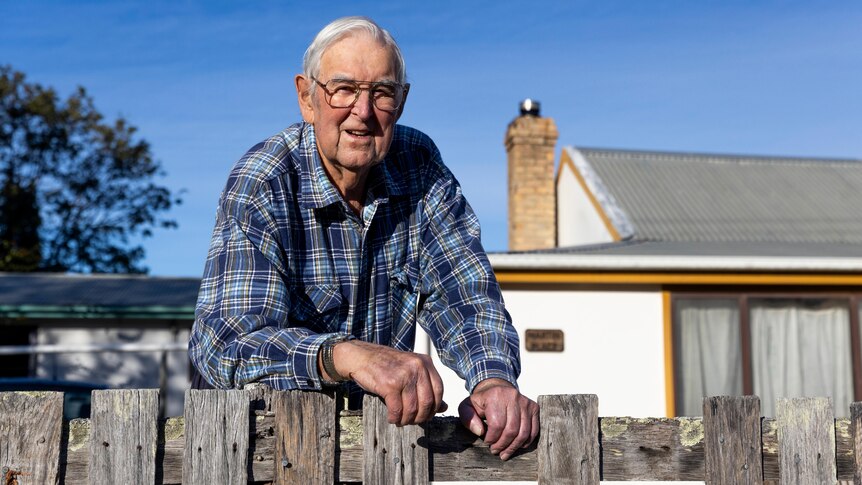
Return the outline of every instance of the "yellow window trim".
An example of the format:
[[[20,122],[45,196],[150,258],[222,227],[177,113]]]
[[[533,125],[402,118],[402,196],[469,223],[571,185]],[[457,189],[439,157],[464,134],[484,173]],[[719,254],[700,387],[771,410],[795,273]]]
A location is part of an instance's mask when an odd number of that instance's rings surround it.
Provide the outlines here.
[[[862,285],[862,274],[855,273],[835,274],[789,273],[693,273],[665,272],[527,272],[504,270],[495,270],[495,276],[500,283],[545,283],[568,284],[646,284],[665,285],[682,284],[705,285],[799,285],[822,286],[849,286]]]
[[[674,368],[673,350],[672,317],[671,293],[668,291],[662,291],[663,311],[664,339],[665,379],[666,403],[666,409],[667,417],[676,417],[675,403]]]

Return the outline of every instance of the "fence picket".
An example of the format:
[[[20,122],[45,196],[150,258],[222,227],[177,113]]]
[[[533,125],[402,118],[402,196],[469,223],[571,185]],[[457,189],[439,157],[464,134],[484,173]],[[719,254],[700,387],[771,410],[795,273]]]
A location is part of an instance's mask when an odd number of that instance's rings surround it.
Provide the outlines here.
[[[8,392],[0,394],[0,466],[4,483],[36,484],[56,482],[58,477],[63,411],[64,394],[60,392]]]
[[[246,392],[233,390],[186,390],[184,419],[185,429],[185,447],[182,471],[182,485],[246,484],[248,480],[247,467],[248,463],[249,423],[249,398]]]
[[[538,446],[538,485],[598,485],[600,478],[600,465],[598,399],[596,395],[552,395],[539,397],[541,433]]]
[[[275,393],[274,401],[276,442],[275,457],[275,485],[297,485],[316,484],[327,485],[335,483],[335,453],[338,421],[336,401],[333,395],[328,393],[293,391],[281,391]]]
[[[777,402],[777,415],[779,446],[779,474],[782,484],[821,485],[837,483],[835,453],[835,425],[831,398],[779,398]]]
[[[155,483],[157,434],[158,390],[115,390],[93,391],[92,396],[88,476],[89,483],[106,484],[148,485]]]
[[[704,444],[706,484],[723,484],[730,483],[742,485],[750,484],[757,485],[762,484],[762,479],[760,411],[760,399],[755,396],[722,396],[704,398],[703,403]]]
[[[389,424],[387,420],[387,412],[384,402],[376,396],[366,395],[363,402],[364,460],[363,485],[427,485],[429,481],[429,464],[428,445],[425,436],[426,429],[424,425],[411,425],[400,427]]]
[[[853,474],[853,482],[858,485],[862,484],[862,402],[852,402],[850,408],[850,427],[851,449],[854,461]]]

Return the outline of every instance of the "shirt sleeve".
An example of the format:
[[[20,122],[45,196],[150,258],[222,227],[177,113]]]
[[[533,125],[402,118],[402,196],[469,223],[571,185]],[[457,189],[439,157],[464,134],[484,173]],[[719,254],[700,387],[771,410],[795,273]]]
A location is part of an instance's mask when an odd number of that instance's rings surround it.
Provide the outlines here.
[[[275,389],[320,389],[322,384],[317,365],[317,354],[322,342],[339,334],[316,333],[306,328],[291,326],[289,318],[289,291],[283,277],[287,271],[283,252],[271,213],[271,197],[264,184],[249,195],[239,194],[234,190],[226,190],[221,199],[203,276],[189,346],[189,354],[192,362],[207,381],[218,388],[239,388],[250,382],[263,382]]]
[[[420,234],[423,251],[420,263],[420,277],[422,292],[429,294],[419,315],[419,322],[433,340],[442,362],[464,379],[467,390],[472,391],[479,382],[489,378],[501,378],[516,386],[520,368],[518,335],[504,306],[501,292],[481,243],[479,222],[463,195],[459,183],[443,164],[435,147],[427,176],[431,185],[425,199],[423,218],[425,222]]]

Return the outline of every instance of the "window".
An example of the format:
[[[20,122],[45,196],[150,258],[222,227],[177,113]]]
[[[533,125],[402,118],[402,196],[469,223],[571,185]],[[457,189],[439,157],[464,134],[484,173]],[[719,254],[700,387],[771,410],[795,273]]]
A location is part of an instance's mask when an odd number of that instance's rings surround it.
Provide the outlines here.
[[[831,396],[835,407],[836,416],[848,416],[849,403],[859,398],[860,361],[859,350],[859,295],[766,294],[690,295],[681,293],[673,295],[673,314],[676,403],[677,414],[684,416],[702,416],[702,397],[709,395],[730,395],[753,394],[760,396],[762,415],[773,416],[777,397],[818,396]]]

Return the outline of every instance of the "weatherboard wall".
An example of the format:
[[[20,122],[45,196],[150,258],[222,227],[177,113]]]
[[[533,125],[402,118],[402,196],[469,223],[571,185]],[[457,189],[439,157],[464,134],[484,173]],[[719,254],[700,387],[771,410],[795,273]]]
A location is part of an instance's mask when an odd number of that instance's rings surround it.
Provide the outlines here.
[[[657,288],[632,291],[566,289],[516,289],[503,286],[503,295],[521,341],[522,372],[519,382],[522,393],[533,398],[543,394],[593,393],[601,395],[600,413],[607,415],[634,416],[664,416],[667,411],[665,373],[664,319],[662,293]],[[525,332],[529,329],[563,330],[564,352],[544,352],[528,351],[525,347]],[[442,364],[432,349],[435,365],[443,377],[445,389],[444,399],[450,406],[447,414],[457,415],[457,404],[467,396],[463,380]]]

